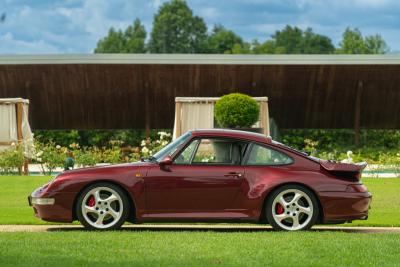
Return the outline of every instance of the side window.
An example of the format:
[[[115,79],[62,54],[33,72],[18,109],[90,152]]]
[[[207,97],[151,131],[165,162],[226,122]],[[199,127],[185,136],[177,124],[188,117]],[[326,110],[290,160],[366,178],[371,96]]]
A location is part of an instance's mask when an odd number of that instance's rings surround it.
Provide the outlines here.
[[[194,140],[186,147],[184,151],[180,153],[180,154],[174,161],[174,163],[179,164],[190,164],[191,158],[193,153],[196,148],[199,141],[200,140]]]
[[[213,139],[202,139],[199,145],[193,160],[193,163],[214,163],[227,164],[231,164],[231,150],[232,142],[227,141],[223,140]]]
[[[193,141],[175,158],[174,163],[177,164],[219,164],[236,165],[240,165],[245,152],[249,143],[230,139],[206,138],[204,139],[197,139]]]
[[[282,153],[272,149],[256,144],[254,144],[251,149],[248,160],[246,165],[284,165],[292,163],[293,161],[290,157]]]
[[[243,153],[247,145],[247,143],[231,139],[225,139],[211,138],[209,139],[202,139],[198,146],[197,150],[194,156],[192,163],[195,164],[217,164],[236,165],[240,165]]]

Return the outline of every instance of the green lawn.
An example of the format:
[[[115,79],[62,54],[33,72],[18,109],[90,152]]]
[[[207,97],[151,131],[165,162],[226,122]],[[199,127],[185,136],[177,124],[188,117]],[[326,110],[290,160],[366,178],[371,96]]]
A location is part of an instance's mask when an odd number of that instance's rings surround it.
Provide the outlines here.
[[[363,178],[362,180],[364,184],[368,187],[369,191],[372,192],[373,196],[371,207],[368,220],[362,221],[354,221],[350,224],[346,224],[346,226],[400,226],[400,178]]]
[[[365,234],[334,232],[300,232],[296,233],[278,232],[233,232],[228,233],[204,232],[152,232],[146,231],[94,232],[75,231],[69,232],[34,233],[0,233],[0,266],[73,266],[77,265],[94,266],[98,265],[135,266],[398,266],[400,254],[400,234]]]
[[[202,231],[149,231],[133,230],[106,232],[89,232],[78,230],[31,233],[0,233],[0,266],[78,266],[101,265],[128,266],[398,266],[400,254],[400,234],[389,234],[375,233],[367,234],[332,231],[315,231],[290,233],[269,231],[255,232],[234,231],[230,232]],[[26,196],[36,187],[48,181],[51,177],[22,177],[0,176],[0,224],[42,224],[45,223],[33,217],[31,208],[27,206]],[[361,221],[348,225],[400,225],[400,179],[372,179],[363,179],[374,196],[370,219],[366,221]]]
[[[0,211],[0,224],[46,224],[46,223],[34,217],[32,207],[28,206],[27,197],[33,190],[47,182],[52,178],[48,176],[0,176]]]
[[[32,209],[27,203],[27,196],[37,187],[43,184],[51,179],[51,177],[35,176],[0,176],[0,224],[46,224],[46,223],[34,217]],[[363,225],[364,226],[400,226],[400,178],[394,179],[364,178],[363,181],[366,184],[373,195],[372,209],[370,211],[370,218],[366,221],[355,221],[347,226]]]

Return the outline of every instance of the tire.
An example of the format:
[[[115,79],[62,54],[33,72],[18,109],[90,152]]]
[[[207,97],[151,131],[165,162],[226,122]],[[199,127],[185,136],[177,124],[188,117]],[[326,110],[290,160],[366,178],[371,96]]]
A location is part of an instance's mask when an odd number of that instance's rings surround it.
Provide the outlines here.
[[[318,201],[313,192],[303,186],[297,185],[285,185],[274,190],[268,198],[265,206],[266,210],[266,215],[269,223],[270,223],[274,230],[297,231],[310,229],[316,222],[318,218],[319,208]]]
[[[130,207],[128,198],[123,190],[119,187],[110,183],[103,182],[91,185],[84,189],[77,199],[76,212],[79,222],[87,229],[94,230],[111,230],[120,228],[129,216]]]

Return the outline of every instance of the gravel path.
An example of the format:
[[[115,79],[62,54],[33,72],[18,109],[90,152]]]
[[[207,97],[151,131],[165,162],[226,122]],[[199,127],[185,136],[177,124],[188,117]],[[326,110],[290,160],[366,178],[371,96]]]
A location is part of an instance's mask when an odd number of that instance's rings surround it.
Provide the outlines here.
[[[125,225],[121,230],[130,231],[205,231],[228,232],[268,231],[272,231],[271,226],[256,225],[245,226],[237,225],[239,226],[231,225],[205,225],[197,224],[193,225],[185,224],[184,225],[174,224],[167,225],[167,224],[158,225],[152,224],[139,224],[135,225]],[[0,225],[0,232],[42,232],[65,231],[81,231],[85,229],[82,226],[74,225]],[[400,227],[347,227],[325,226],[314,226],[311,231],[338,231],[352,233],[400,233]]]

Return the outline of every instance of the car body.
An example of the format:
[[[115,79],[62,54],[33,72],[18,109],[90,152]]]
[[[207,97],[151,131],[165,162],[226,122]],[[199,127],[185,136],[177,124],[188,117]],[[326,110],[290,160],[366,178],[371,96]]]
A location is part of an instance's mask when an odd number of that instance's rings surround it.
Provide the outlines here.
[[[342,223],[359,219],[367,219],[372,196],[360,181],[361,173],[366,164],[346,164],[318,159],[274,141],[270,138],[260,134],[233,130],[211,129],[188,132],[170,144],[152,157],[141,162],[79,169],[63,172],[50,182],[34,191],[29,197],[29,202],[33,207],[36,216],[46,221],[59,222],[71,222],[78,219],[88,228],[105,229],[119,227],[125,220],[136,223],[154,221],[176,221],[180,220],[193,221],[237,221],[270,222],[275,229],[288,230],[296,230],[307,229],[315,223]],[[119,211],[109,215],[104,215],[110,222],[116,218],[124,220],[108,224],[99,222],[102,215],[110,211]],[[110,207],[105,199],[113,199],[115,207]],[[102,198],[95,194],[105,194]],[[122,196],[116,201],[115,196]]]

